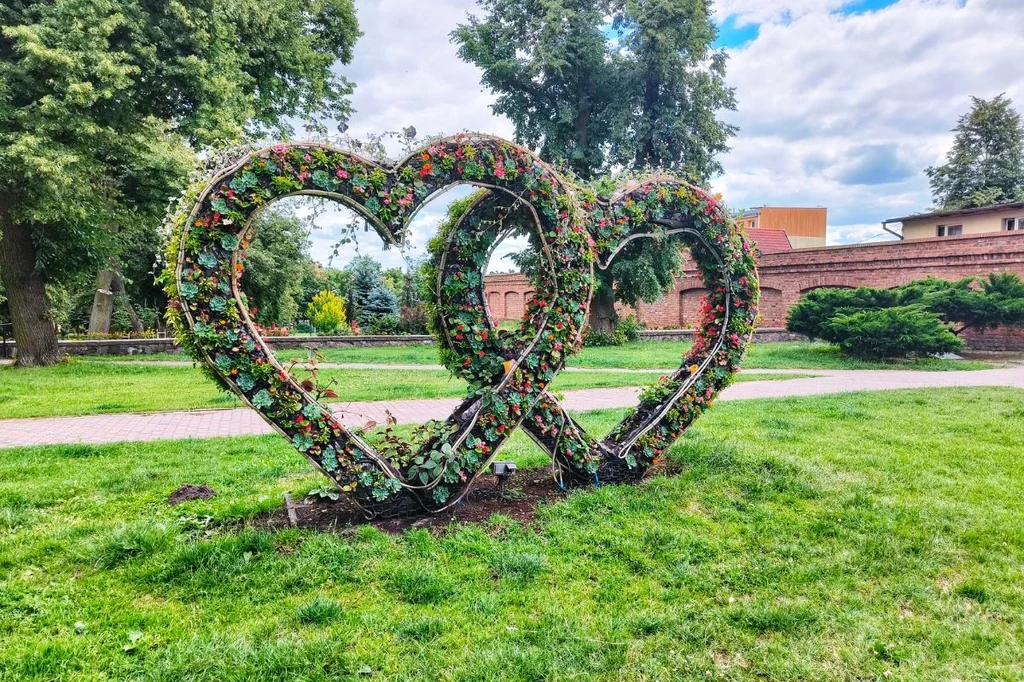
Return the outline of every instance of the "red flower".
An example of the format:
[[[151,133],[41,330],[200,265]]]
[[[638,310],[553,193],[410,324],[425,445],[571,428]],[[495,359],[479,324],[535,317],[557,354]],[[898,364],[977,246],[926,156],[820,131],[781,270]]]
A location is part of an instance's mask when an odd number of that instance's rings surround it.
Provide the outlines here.
[[[431,163],[425,163],[420,171],[421,178],[426,176],[432,174],[433,170],[433,167]]]

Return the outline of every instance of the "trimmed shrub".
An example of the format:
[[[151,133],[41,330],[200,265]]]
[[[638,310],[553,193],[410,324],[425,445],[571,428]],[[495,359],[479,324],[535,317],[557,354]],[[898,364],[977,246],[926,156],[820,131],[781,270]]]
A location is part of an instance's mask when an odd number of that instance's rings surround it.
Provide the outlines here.
[[[824,332],[837,343],[843,352],[863,359],[884,359],[923,356],[961,350],[964,343],[941,320],[937,314],[925,310],[918,306],[900,306],[895,307],[836,314],[824,327]]]
[[[788,331],[805,335],[813,339],[821,339],[835,343],[838,341],[829,336],[828,324],[835,315],[842,314],[851,314],[858,311],[891,307],[897,304],[897,292],[866,287],[854,289],[826,288],[813,290],[805,294],[788,312],[786,327]]]
[[[345,303],[343,299],[331,292],[324,290],[314,296],[307,307],[307,314],[310,322],[320,333],[331,334],[344,327],[346,323],[345,308]]]

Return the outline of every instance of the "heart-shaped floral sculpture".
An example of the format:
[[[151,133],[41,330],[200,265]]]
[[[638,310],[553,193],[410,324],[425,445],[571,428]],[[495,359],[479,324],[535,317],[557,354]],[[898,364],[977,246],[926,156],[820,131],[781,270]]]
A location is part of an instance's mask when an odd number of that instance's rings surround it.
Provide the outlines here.
[[[372,516],[435,512],[456,503],[520,424],[552,455],[558,471],[573,480],[629,479],[642,473],[709,403],[736,371],[756,315],[757,283],[752,251],[712,197],[679,181],[652,178],[603,200],[592,192],[576,188],[528,150],[491,136],[462,135],[439,140],[389,168],[345,151],[309,144],[279,145],[253,153],[186,195],[174,220],[166,282],[179,342],[224,386],[238,395]],[[388,242],[401,244],[413,214],[436,194],[456,184],[471,184],[487,190],[434,244],[437,299],[431,306],[434,326],[446,346],[445,363],[471,384],[468,396],[446,421],[425,426],[419,446],[371,445],[363,434],[348,429],[276,360],[251,319],[240,280],[254,216],[270,203],[285,196],[314,195],[337,200],[359,213]],[[643,393],[639,407],[605,440],[597,443],[570,419],[546,389],[570,354],[579,350],[593,284],[593,265],[605,266],[629,238],[682,236],[711,290],[693,347],[679,371]],[[509,225],[529,225],[538,254],[533,295],[518,331],[497,333],[489,317],[482,290],[482,274],[492,246]]]
[[[545,392],[521,425],[533,440],[552,457],[557,480],[573,482],[627,481],[639,478],[709,405],[716,394],[733,380],[753,329],[759,292],[754,252],[714,197],[679,180],[661,175],[628,182],[604,199],[586,188],[575,188],[593,244],[598,267],[605,268],[633,239],[654,238],[673,249],[676,238],[686,245],[708,290],[694,334],[694,345],[682,359],[681,367],[641,393],[639,403],[607,437],[597,442],[565,412],[556,398]],[[475,238],[484,243],[470,250],[480,254],[500,237],[499,230],[511,231],[533,222],[533,216],[510,205],[505,197],[492,194],[480,197],[459,223],[450,226],[445,250],[434,246],[434,261],[443,265]],[[455,259],[459,266],[443,268],[435,294],[444,312],[434,323],[445,331],[443,342],[458,355],[464,350],[449,328],[455,319],[461,330],[470,322],[464,319],[464,294],[453,298],[452,275],[457,274],[457,281],[473,280],[476,290],[468,297],[476,310],[484,306],[484,294],[478,273],[482,263]],[[503,333],[495,330],[488,315],[475,312],[476,324],[485,324],[484,339],[499,339],[487,349],[489,358],[512,357],[518,344],[502,345]],[[483,363],[472,371],[448,362],[448,368],[474,385],[484,385],[497,368]],[[545,303],[535,297],[527,307]]]

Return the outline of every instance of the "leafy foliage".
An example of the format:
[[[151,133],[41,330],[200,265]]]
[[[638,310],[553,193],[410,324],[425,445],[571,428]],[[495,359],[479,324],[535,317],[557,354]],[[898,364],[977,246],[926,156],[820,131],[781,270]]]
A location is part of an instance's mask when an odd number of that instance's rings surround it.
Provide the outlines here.
[[[926,169],[936,204],[943,209],[961,209],[1017,200],[1024,201],[1024,123],[1004,93],[990,100],[972,97],[972,109],[960,118],[954,130],[956,134],[953,148],[947,153],[947,164]]]
[[[493,110],[512,119],[518,140],[540,150],[543,159],[565,164],[586,181],[613,167],[666,169],[700,184],[722,169],[716,157],[728,149],[727,142],[736,129],[716,118],[719,111],[735,109],[734,91],[725,84],[726,53],[711,47],[717,36],[709,2],[698,0],[479,0],[480,16],[472,16],[452,33],[462,59],[482,69],[482,83],[498,95]],[[613,303],[617,300],[628,305],[659,300],[673,285],[681,265],[678,241],[643,239],[630,244],[609,270],[597,270],[598,290],[591,304],[591,324],[599,331],[613,335],[618,319]],[[530,272],[529,253],[516,262],[526,272]],[[609,16],[617,39],[609,41]]]
[[[305,297],[303,285],[305,277],[314,275],[315,265],[309,255],[310,226],[292,214],[273,210],[269,210],[260,214],[253,223],[253,236],[244,255],[245,268],[242,284],[249,298],[251,308],[255,308],[257,321],[263,325],[293,323],[302,309]]]
[[[351,84],[331,68],[338,61],[349,62],[358,31],[352,0],[316,0],[299,4],[286,0],[240,0],[216,4],[203,0],[58,0],[3,3],[0,15],[0,226],[32,232],[16,257],[37,264],[40,278],[6,283],[9,293],[15,285],[41,294],[44,282],[63,280],[94,269],[109,256],[121,256],[113,237],[115,231],[153,228],[164,214],[167,198],[182,191],[189,168],[195,165],[194,150],[205,145],[231,143],[270,132],[287,133],[293,120],[313,111],[344,121],[348,116]],[[21,319],[36,321],[31,332],[46,336],[47,310],[32,310]],[[29,350],[29,329],[18,343]],[[0,264],[0,275],[13,270]]]
[[[869,309],[889,307],[896,304],[896,294],[891,290],[882,290],[866,287],[854,289],[828,288],[815,289],[807,293],[789,310],[786,327],[790,331],[804,335],[810,338],[832,341],[827,325],[834,316]]]
[[[787,319],[787,330],[834,343],[840,341],[830,324],[831,320],[838,315],[903,306],[917,305],[924,310],[937,314],[945,323],[953,325],[955,333],[959,334],[968,329],[982,329],[1024,322],[1024,282],[1014,273],[992,273],[985,279],[970,277],[953,281],[930,277],[891,289],[880,289],[865,287],[854,289],[822,288],[807,293],[790,309]]]

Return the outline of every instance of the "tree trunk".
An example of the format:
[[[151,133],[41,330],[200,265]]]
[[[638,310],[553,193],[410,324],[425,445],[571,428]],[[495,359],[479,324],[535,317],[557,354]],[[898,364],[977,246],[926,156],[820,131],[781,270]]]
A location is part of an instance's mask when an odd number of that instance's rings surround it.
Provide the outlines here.
[[[11,214],[14,198],[8,193],[0,192],[0,275],[3,279],[13,324],[17,355],[16,366],[52,365],[60,361],[62,357],[55,329],[52,322],[42,274],[37,270],[35,247],[31,240],[31,226],[14,222]]]
[[[131,328],[133,332],[144,332],[144,326],[141,320],[138,316],[129,298],[122,278],[119,272],[114,270],[112,280],[112,290],[115,296],[121,296],[125,306],[129,315]]]
[[[94,299],[88,329],[89,335],[100,335],[109,333],[114,305],[114,295],[112,289],[114,274],[112,269],[102,269],[96,277]]]
[[[610,285],[601,282],[597,288],[590,304],[589,325],[593,331],[610,334],[614,334],[618,324],[618,317],[615,307],[614,293]]]
[[[88,334],[109,334],[113,314],[117,298],[120,297],[125,305],[129,314],[132,331],[137,332],[145,331],[143,325],[128,297],[121,275],[112,266],[98,272],[96,280],[96,290],[88,330]]]

